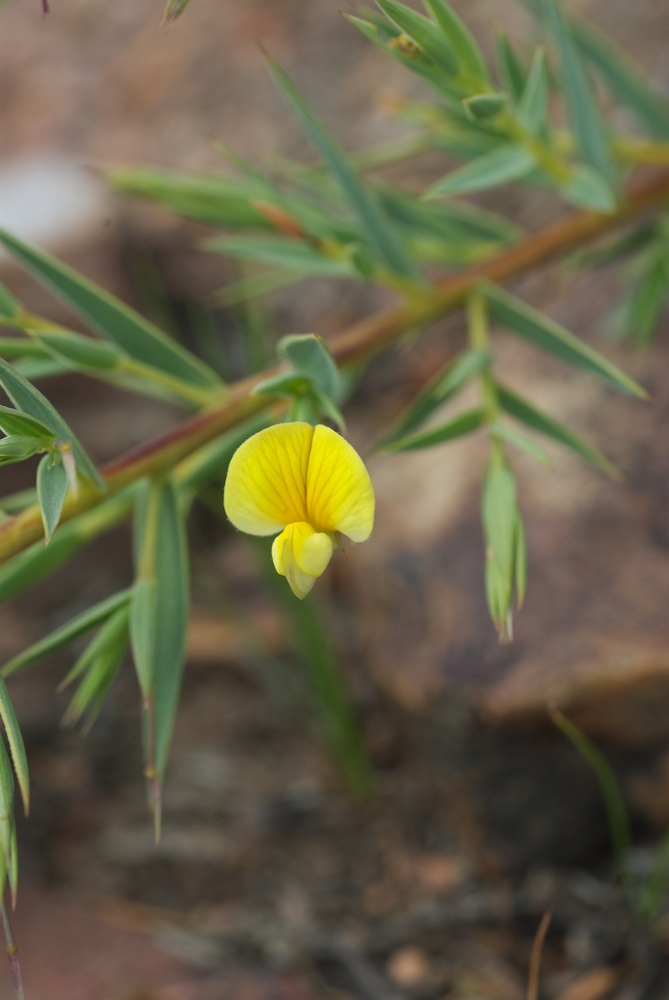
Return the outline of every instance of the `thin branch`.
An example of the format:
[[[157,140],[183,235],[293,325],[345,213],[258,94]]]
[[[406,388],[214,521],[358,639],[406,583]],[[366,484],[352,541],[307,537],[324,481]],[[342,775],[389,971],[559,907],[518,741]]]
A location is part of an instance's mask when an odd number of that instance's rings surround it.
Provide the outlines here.
[[[539,992],[539,985],[541,958],[544,942],[551,920],[552,916],[550,912],[545,912],[542,917],[534,939],[531,953],[528,977],[527,1000],[538,1000]]]
[[[24,993],[22,981],[21,968],[18,956],[18,950],[15,944],[8,915],[4,903],[0,907],[0,918],[2,925],[5,941],[8,959],[15,991],[16,1000],[24,1000]]]
[[[665,171],[629,188],[616,213],[605,215],[589,211],[577,212],[542,229],[486,261],[443,279],[411,300],[362,320],[330,340],[329,346],[338,364],[347,366],[371,356],[412,330],[460,307],[471,290],[482,280],[501,282],[522,274],[614,229],[635,217],[669,200],[669,171]],[[279,370],[274,368],[234,384],[222,401],[185,421],[156,438],[108,463],[102,470],[108,490],[104,495],[92,487],[82,489],[76,499],[70,496],[64,507],[61,523],[97,505],[107,497],[145,476],[168,470],[199,448],[273,403],[270,398],[250,395],[254,386]],[[0,524],[0,564],[43,537],[42,518],[37,504]]]

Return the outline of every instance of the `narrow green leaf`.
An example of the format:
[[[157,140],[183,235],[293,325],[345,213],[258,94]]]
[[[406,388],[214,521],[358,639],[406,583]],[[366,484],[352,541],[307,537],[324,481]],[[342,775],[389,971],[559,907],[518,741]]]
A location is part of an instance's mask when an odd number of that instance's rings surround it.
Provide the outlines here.
[[[305,376],[326,395],[337,399],[341,388],[339,372],[336,363],[323,339],[319,335],[307,334],[305,335],[290,335],[282,338],[278,346],[278,353],[289,361],[297,372]]]
[[[377,4],[390,20],[416,44],[430,59],[450,76],[455,76],[458,71],[458,57],[446,34],[432,21],[396,0],[376,0]]]
[[[105,171],[105,178],[113,187],[127,195],[133,195],[157,202],[183,216],[213,225],[221,225],[239,228],[272,229],[271,224],[252,204],[253,200],[262,198],[265,190],[244,178],[216,175],[181,174],[173,171],[137,168],[117,168]]]
[[[426,198],[450,195],[462,195],[484,190],[522,178],[536,168],[536,162],[531,152],[521,144],[503,144],[451,172],[431,186],[425,194]]]
[[[345,256],[356,276],[360,277],[367,282],[374,277],[376,270],[373,257],[371,253],[368,249],[358,242],[349,244],[345,248]]]
[[[130,624],[131,645],[140,689],[145,699],[149,697],[152,687],[155,664],[155,630],[157,587],[155,579],[138,579],[133,589]]]
[[[8,868],[11,864],[11,854],[12,830],[14,826],[14,781],[9,757],[4,740],[0,736],[0,848]]]
[[[52,431],[46,424],[32,416],[19,410],[0,404],[0,427],[5,434],[51,439],[53,440],[54,436]]]
[[[322,418],[328,419],[338,427],[341,433],[346,433],[346,422],[341,411],[333,400],[331,396],[322,391],[318,386],[313,386],[312,393],[320,412],[319,418],[318,422],[322,422]]]
[[[70,306],[100,335],[118,344],[132,357],[198,386],[213,387],[219,385],[220,381],[214,372],[187,351],[171,340],[159,329],[116,298],[52,257],[29,246],[7,232],[0,230],[0,243],[47,287]]]
[[[75,664],[61,685],[60,689],[71,682],[77,677],[84,675],[67,709],[65,718],[68,723],[75,723],[88,711],[91,724],[99,711],[115,678],[128,646],[129,619],[130,609],[127,603],[118,609],[103,623],[102,627]]]
[[[506,90],[510,93],[515,103],[520,101],[526,87],[527,73],[522,61],[504,33],[498,31],[496,38],[497,59],[501,76]]]
[[[633,843],[628,812],[624,797],[614,770],[601,752],[583,732],[554,705],[548,709],[551,720],[562,733],[592,770],[597,781],[606,809],[613,850],[619,872],[626,878],[629,874],[629,860]]]
[[[598,267],[647,247],[652,243],[656,233],[655,225],[647,223],[636,227],[629,231],[599,243],[592,248],[584,248],[573,255],[571,259],[577,266],[590,267]]]
[[[475,122],[482,121],[486,121],[494,117],[505,108],[509,97],[504,93],[480,93],[463,100],[463,106],[469,117]]]
[[[291,219],[292,230],[299,230],[319,238],[330,237],[348,238],[352,235],[351,227],[310,197],[302,197],[277,185],[228,149],[217,143],[217,148],[246,176],[238,177],[225,174],[181,174],[175,172],[137,169],[108,171],[106,177],[110,183],[125,193],[156,201],[179,214],[210,224],[236,230],[283,232],[278,226],[280,220]],[[310,167],[310,178],[316,177],[322,188],[324,175]],[[310,180],[309,187],[318,185]]]
[[[26,815],[29,811],[29,775],[27,759],[24,742],[16,714],[10,698],[5,681],[0,676],[0,712],[5,730],[15,771],[21,794]]]
[[[254,261],[267,266],[278,266],[306,275],[312,274],[330,277],[350,277],[354,275],[349,259],[344,255],[337,257],[318,252],[314,247],[298,240],[273,236],[258,237],[242,235],[234,236],[216,237],[205,242],[205,248],[215,252],[221,252],[237,258]]]
[[[486,547],[486,591],[490,613],[502,641],[510,640],[512,606],[515,577],[517,525],[519,516],[517,506],[515,478],[500,448],[494,448],[487,468],[482,499],[482,514]]]
[[[496,437],[511,444],[524,452],[544,466],[550,466],[550,458],[546,451],[531,438],[525,434],[499,421],[493,421],[490,425],[490,431]]]
[[[21,462],[39,453],[50,449],[54,438],[38,438],[14,435],[0,439],[0,466]]]
[[[486,423],[487,413],[485,409],[481,408],[471,410],[459,415],[443,425],[432,429],[395,440],[384,446],[385,450],[391,452],[400,452],[425,448],[441,444],[470,433],[478,429]]]
[[[489,85],[489,76],[484,57],[477,43],[472,35],[450,5],[444,0],[423,0],[423,4],[430,13],[448,40],[456,56],[461,68],[461,72],[466,81],[475,89],[478,84]]]
[[[561,186],[561,192],[567,199],[577,206],[604,213],[613,213],[616,208],[616,202],[614,194],[610,186],[601,174],[584,165],[577,165],[572,170],[569,180]]]
[[[647,346],[655,331],[662,310],[669,298],[669,267],[666,259],[661,259],[647,270],[631,293],[625,313],[626,333],[632,342],[640,346]]]
[[[192,0],[167,0],[164,17],[167,23],[173,23],[185,10]]]
[[[492,128],[484,127],[483,123],[475,123],[466,114],[462,105],[462,97],[457,102],[441,107],[437,110],[423,104],[407,104],[402,115],[407,121],[427,129],[434,135],[434,144],[437,150],[451,153],[463,159],[474,158],[492,150],[506,139]]]
[[[36,418],[47,426],[57,439],[70,442],[78,470],[101,491],[106,491],[106,484],[71,430],[49,401],[25,378],[12,366],[0,358],[0,384],[16,407],[18,409]]]
[[[4,285],[0,283],[0,322],[14,320],[21,314],[22,310],[21,304],[15,299]]]
[[[547,123],[549,91],[549,81],[544,52],[543,48],[538,48],[534,55],[527,81],[517,105],[516,112],[517,118],[528,131],[536,136]]]
[[[296,237],[310,236],[317,241],[329,239],[345,242],[356,238],[357,233],[351,222],[343,217],[340,212],[333,212],[329,203],[334,191],[329,173],[317,164],[308,166],[289,161],[274,166],[277,171],[284,168],[291,182],[290,187],[278,186],[274,179],[268,177],[247,161],[220,143],[215,143],[216,147],[236,169],[246,175],[244,179],[256,184],[259,192],[250,202],[270,230],[276,233]]]
[[[4,856],[3,852],[0,849],[0,896],[3,900],[7,881],[8,869],[7,861]],[[12,904],[14,909],[15,903],[15,894],[13,891],[12,896]],[[12,827],[12,831],[15,835],[15,822]],[[25,1000],[25,998],[19,998],[19,1000]]]
[[[67,474],[59,453],[54,451],[44,456],[38,466],[36,483],[38,500],[40,507],[45,534],[45,543],[48,543],[58,524],[69,487]]]
[[[125,655],[127,647],[127,639],[122,639],[113,647],[108,647],[91,665],[82,679],[65,712],[63,720],[64,725],[73,725],[80,721],[83,716],[87,715],[86,731],[88,731],[102,708],[112,686]]]
[[[252,391],[253,395],[276,397],[293,397],[305,394],[309,391],[310,387],[309,379],[294,372],[287,372],[266,379],[255,385]]]
[[[418,257],[425,260],[453,263],[460,266],[464,263],[482,260],[503,245],[515,242],[522,234],[522,230],[502,217],[465,201],[448,200],[427,202],[392,187],[380,186],[379,193],[387,212],[404,230],[407,244]]]
[[[643,73],[624,51],[582,19],[573,17],[569,19],[570,31],[582,54],[600,74],[614,95],[629,108],[652,135],[660,139],[669,139],[669,107],[666,97],[653,87]]]
[[[300,282],[306,276],[297,272],[277,268],[252,274],[237,281],[231,283],[220,289],[212,295],[210,300],[212,304],[227,307],[243,304]]]
[[[7,358],[14,358],[33,357],[44,358],[46,355],[44,348],[39,344],[25,337],[0,337],[0,355]]]
[[[508,329],[542,350],[575,367],[596,375],[626,393],[644,398],[647,394],[644,389],[607,359],[574,336],[561,326],[495,285],[485,282],[479,286],[487,301],[491,315]]]
[[[475,376],[490,364],[491,356],[488,351],[468,350],[446,365],[417,396],[409,407],[387,434],[381,440],[379,447],[383,449],[405,436],[421,424],[439,408],[451,399]]]
[[[523,606],[525,599],[527,588],[527,552],[526,537],[523,523],[519,513],[517,520],[516,530],[515,565],[515,580],[517,604],[519,610]]]
[[[2,676],[6,677],[41,658],[54,652],[104,622],[120,608],[130,603],[131,589],[126,589],[105,599],[81,613],[7,662],[2,669]]]
[[[71,367],[45,353],[40,356],[30,356],[19,358],[13,365],[14,370],[32,383],[45,379],[67,374],[71,371]]]
[[[112,345],[79,335],[62,331],[40,330],[37,334],[38,340],[55,359],[64,361],[69,367],[97,370],[108,370],[119,366],[125,354]]]
[[[134,592],[131,616],[131,641],[141,686],[148,704],[150,737],[148,766],[160,783],[164,775],[182,675],[188,610],[188,564],[184,521],[178,507],[176,491],[172,482],[168,481],[161,485],[152,484],[138,516],[138,580]]]
[[[571,450],[611,477],[619,479],[620,475],[617,469],[603,454],[576,435],[559,421],[544,413],[500,383],[496,383],[497,396],[501,407],[512,417],[538,433],[550,438]]]
[[[562,73],[561,80],[570,120],[581,156],[587,165],[600,174],[611,184],[616,180],[615,170],[603,124],[579,50],[573,40],[559,0],[542,0],[541,9],[554,38],[560,55]]]
[[[343,151],[312,111],[286,73],[272,60],[268,60],[270,70],[277,85],[340,185],[343,194],[357,217],[363,234],[380,261],[392,272],[411,281],[422,282],[422,277],[386,218],[372,192],[361,183]]]

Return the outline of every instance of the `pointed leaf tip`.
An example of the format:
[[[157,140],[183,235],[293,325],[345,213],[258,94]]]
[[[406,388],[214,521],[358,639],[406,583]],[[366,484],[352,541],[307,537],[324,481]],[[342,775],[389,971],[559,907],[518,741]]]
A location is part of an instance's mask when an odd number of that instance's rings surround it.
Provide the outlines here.
[[[276,61],[266,54],[266,62],[275,83],[336,180],[347,203],[356,219],[362,237],[373,252],[379,264],[393,274],[417,284],[423,284],[424,280],[412,257],[408,253],[402,240],[381,206],[374,191],[368,188],[358,177],[345,152],[304,98],[290,77]]]
[[[48,544],[59,522],[69,487],[68,474],[61,457],[57,451],[53,451],[44,455],[39,464],[37,474],[37,495],[43,522],[45,535],[45,542]]]
[[[21,794],[26,815],[29,811],[29,776],[27,758],[23,739],[18,721],[8,691],[5,681],[0,676],[0,716],[3,722],[15,771]]]
[[[192,0],[168,0],[164,15],[164,19],[167,24],[173,24],[181,15],[185,10],[191,1]]]

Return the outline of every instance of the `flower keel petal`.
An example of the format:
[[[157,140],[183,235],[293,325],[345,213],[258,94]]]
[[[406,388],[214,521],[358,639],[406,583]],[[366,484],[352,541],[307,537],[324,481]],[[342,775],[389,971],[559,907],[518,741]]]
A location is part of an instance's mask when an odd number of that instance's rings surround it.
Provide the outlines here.
[[[312,426],[306,423],[294,422],[268,428],[253,435],[242,444],[231,460],[225,485],[224,504],[228,518],[239,529],[253,535],[271,535],[283,529],[273,543],[272,556],[277,573],[286,577],[293,592],[299,598],[304,598],[327,567],[340,534],[346,535],[354,541],[363,541],[371,534],[374,518],[374,494],[369,476],[362,461],[353,448],[337,433],[324,425]]]
[[[272,548],[272,557],[277,572],[286,578],[295,596],[302,599],[311,591],[317,577],[323,573],[329,562],[334,548],[333,540],[327,535],[316,531],[306,522],[288,525],[274,541]]]

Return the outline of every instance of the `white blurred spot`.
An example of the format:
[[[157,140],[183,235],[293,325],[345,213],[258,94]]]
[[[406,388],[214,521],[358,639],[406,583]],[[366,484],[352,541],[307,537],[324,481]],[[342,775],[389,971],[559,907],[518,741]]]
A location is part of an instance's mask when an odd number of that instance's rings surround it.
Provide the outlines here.
[[[100,222],[103,214],[103,189],[92,174],[69,160],[47,154],[14,159],[0,165],[0,226],[27,242],[48,247],[72,237],[95,221]]]

